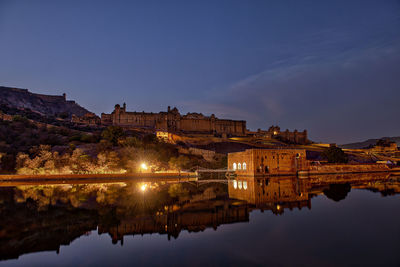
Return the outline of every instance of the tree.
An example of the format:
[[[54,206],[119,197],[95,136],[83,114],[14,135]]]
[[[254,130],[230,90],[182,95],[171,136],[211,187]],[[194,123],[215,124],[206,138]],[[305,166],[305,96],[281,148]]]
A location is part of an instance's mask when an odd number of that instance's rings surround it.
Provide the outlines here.
[[[180,171],[181,169],[188,168],[189,164],[190,164],[190,160],[188,157],[181,155],[180,156],[176,158],[177,157],[172,157],[169,161],[169,165],[171,169],[179,170]]]
[[[110,142],[114,145],[117,145],[120,138],[124,136],[124,132],[122,128],[118,126],[109,126],[101,133],[102,138]]]
[[[351,191],[351,185],[348,183],[344,183],[346,184],[330,184],[328,188],[323,191],[324,195],[328,198],[333,200],[337,202],[342,200],[346,198],[347,194]]]
[[[324,150],[322,154],[323,157],[328,160],[329,163],[346,163],[348,162],[348,158],[347,156],[341,148],[337,147],[329,147]]]

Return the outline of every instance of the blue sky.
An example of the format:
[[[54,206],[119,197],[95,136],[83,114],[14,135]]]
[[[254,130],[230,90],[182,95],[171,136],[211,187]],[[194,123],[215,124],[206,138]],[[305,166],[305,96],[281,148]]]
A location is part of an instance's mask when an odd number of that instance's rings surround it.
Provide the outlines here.
[[[400,104],[400,1],[383,0],[339,1],[147,1],[36,1],[0,0],[0,85],[30,88],[34,92],[52,94],[67,93],[67,97],[96,113],[111,112],[116,103],[126,102],[129,110],[157,112],[176,105],[181,112],[215,113],[218,117],[247,120],[249,129],[266,128],[277,123],[284,129],[308,129],[311,140],[342,143],[384,136],[400,136]]]

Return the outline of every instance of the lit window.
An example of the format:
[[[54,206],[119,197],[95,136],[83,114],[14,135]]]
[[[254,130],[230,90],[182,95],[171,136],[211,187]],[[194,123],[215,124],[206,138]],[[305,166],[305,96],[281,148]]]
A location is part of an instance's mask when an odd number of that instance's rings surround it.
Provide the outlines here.
[[[247,181],[243,181],[243,189],[246,190],[247,190]]]
[[[237,167],[236,163],[233,163],[233,170],[236,170],[237,168]]]
[[[241,167],[241,163],[238,163],[238,168],[240,171]]]
[[[247,167],[245,161],[243,164],[243,170],[246,170]]]
[[[237,189],[237,181],[235,180],[233,180],[233,185],[234,189]]]
[[[241,189],[242,189],[242,181],[238,181],[238,188]]]

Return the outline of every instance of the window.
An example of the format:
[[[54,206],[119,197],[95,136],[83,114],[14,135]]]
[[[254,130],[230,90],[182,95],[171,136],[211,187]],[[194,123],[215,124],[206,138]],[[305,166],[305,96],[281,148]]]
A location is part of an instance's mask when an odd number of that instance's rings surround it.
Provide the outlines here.
[[[240,171],[241,167],[241,163],[238,163],[238,168]]]
[[[243,181],[243,189],[246,190],[247,190],[247,181]]]
[[[243,162],[243,170],[246,170],[247,166],[245,162]]]
[[[241,189],[242,189],[242,181],[238,181],[238,188]]]
[[[233,163],[233,170],[236,170],[237,168],[237,167],[236,163]]]
[[[237,181],[235,180],[233,180],[233,185],[234,189],[237,189]]]

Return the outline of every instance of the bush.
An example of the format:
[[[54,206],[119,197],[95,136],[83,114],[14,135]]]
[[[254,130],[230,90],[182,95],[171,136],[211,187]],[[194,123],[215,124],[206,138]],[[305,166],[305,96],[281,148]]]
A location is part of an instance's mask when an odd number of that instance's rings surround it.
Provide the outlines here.
[[[323,157],[328,160],[329,163],[346,163],[348,162],[348,158],[347,156],[341,148],[337,147],[329,147],[324,150],[322,154]]]
[[[122,137],[124,136],[124,132],[122,128],[118,126],[110,126],[103,130],[103,131],[101,135],[103,139],[107,140],[115,146],[118,145],[118,140]]]
[[[16,116],[13,116],[12,120],[15,122],[19,122],[28,123],[29,121],[27,118],[19,115],[14,115]]]
[[[169,162],[169,165],[171,169],[180,170],[187,168],[189,168],[190,163],[191,163],[189,158],[186,156],[180,155],[180,156],[176,158],[177,157],[172,157]]]
[[[96,142],[96,138],[93,135],[89,134],[82,134],[80,138],[80,141],[86,143],[94,143]]]

